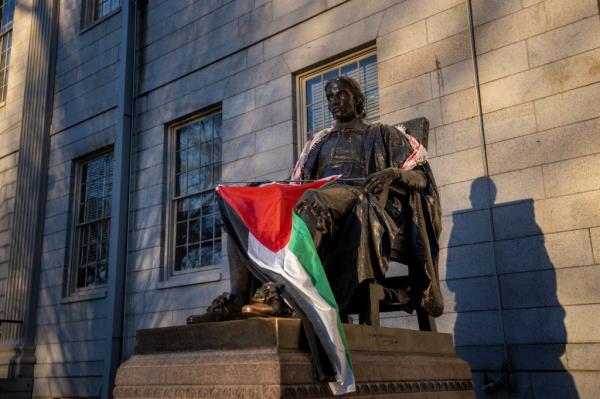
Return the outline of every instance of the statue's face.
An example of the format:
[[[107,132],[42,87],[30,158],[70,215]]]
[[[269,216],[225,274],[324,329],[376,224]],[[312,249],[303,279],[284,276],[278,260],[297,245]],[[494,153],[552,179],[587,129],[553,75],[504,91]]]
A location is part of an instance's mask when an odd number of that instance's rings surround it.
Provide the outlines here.
[[[326,93],[328,104],[328,108],[332,115],[337,121],[344,122],[348,122],[356,117],[355,99],[350,89],[343,83],[336,81],[334,81],[328,85]]]

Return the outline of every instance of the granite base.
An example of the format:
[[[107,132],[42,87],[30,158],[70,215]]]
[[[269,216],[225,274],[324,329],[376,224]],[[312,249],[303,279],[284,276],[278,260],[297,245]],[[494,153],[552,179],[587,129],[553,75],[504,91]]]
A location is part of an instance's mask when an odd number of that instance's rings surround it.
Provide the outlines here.
[[[222,399],[305,398],[331,397],[326,384],[315,379],[300,319],[256,318],[245,320],[143,330],[138,331],[135,354],[119,367],[113,396],[118,399],[147,398],[218,398]],[[378,328],[362,325],[345,325],[357,384],[357,392],[342,397],[365,398],[399,398],[424,399],[434,398],[475,399],[469,366],[456,355],[451,334],[388,328]]]

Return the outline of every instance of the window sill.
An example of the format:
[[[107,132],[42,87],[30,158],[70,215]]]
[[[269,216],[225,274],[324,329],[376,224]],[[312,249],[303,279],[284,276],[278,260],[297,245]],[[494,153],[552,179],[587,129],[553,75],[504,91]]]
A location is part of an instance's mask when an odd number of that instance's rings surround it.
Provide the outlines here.
[[[182,286],[193,285],[211,282],[220,281],[222,277],[220,266],[219,268],[214,268],[207,270],[198,271],[194,273],[187,273],[174,275],[169,277],[168,280],[162,281],[158,283],[158,289],[165,289],[178,287]]]
[[[92,289],[83,291],[75,292],[71,294],[67,297],[61,299],[61,304],[66,304],[87,301],[96,300],[105,298],[107,293],[106,288],[100,288],[96,289]]]

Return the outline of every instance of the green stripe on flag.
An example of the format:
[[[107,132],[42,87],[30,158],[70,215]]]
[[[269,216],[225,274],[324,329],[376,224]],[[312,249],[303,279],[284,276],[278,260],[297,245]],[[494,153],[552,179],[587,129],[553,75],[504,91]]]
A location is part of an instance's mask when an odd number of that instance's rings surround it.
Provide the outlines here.
[[[313,242],[311,234],[303,220],[295,213],[292,214],[292,232],[287,247],[296,257],[311,279],[313,285],[324,300],[338,313],[337,318],[337,326],[344,348],[345,354],[351,369],[352,365],[348,345],[344,330],[339,315],[339,308],[332,291],[323,267]]]

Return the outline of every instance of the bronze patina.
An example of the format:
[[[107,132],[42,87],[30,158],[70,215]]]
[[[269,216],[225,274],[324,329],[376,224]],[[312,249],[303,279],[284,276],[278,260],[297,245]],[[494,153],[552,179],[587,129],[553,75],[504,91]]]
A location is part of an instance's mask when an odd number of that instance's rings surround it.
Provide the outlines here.
[[[407,136],[394,127],[383,124],[372,124],[365,121],[364,98],[359,85],[350,78],[343,76],[328,81],[325,87],[329,110],[336,122],[307,147],[295,172],[301,179],[316,179],[336,175],[348,178],[317,190],[309,190],[298,201],[295,210],[308,226],[341,312],[345,313],[349,304],[355,301],[360,286],[372,281],[383,281],[389,264],[392,249],[400,243],[403,251],[410,254],[412,289],[407,309],[420,306],[433,316],[439,316],[444,308],[437,277],[438,237],[441,230],[439,196],[430,168],[426,162],[410,170],[401,169],[414,150]],[[261,283],[250,274],[240,255],[231,244],[228,248],[231,276],[231,292],[216,299],[205,314],[188,317],[188,323],[228,320],[240,317],[244,313],[251,314],[278,315],[287,311],[275,292],[278,287],[271,286],[264,288],[251,301],[251,295]]]

